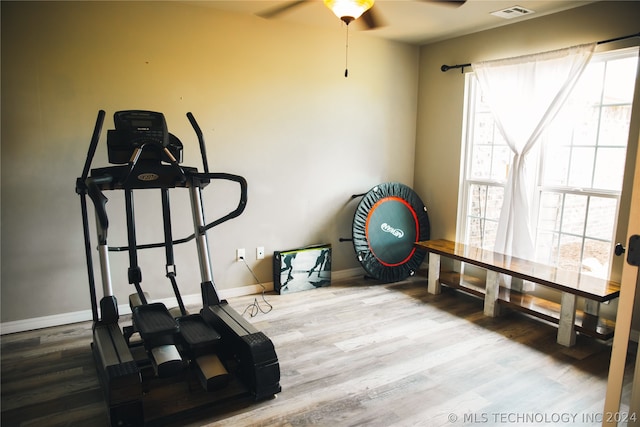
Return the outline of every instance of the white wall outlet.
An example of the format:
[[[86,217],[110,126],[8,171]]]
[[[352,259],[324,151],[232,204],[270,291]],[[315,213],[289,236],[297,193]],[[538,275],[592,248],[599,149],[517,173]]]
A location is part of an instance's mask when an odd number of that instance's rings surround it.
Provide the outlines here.
[[[246,259],[245,254],[245,250],[244,248],[240,248],[236,250],[236,261],[241,261],[242,259]]]
[[[264,259],[265,254],[264,249],[264,247],[257,247],[256,250],[256,259]]]

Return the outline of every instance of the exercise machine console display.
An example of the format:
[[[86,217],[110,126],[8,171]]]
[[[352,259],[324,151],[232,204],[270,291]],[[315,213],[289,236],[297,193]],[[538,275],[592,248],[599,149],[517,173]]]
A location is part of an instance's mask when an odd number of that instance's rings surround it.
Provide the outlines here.
[[[109,130],[107,134],[107,139],[109,162],[115,164],[127,164],[137,149],[149,145],[148,149],[141,151],[142,159],[171,162],[171,158],[163,151],[167,148],[170,156],[181,162],[182,146],[179,140],[168,132],[167,125],[163,114],[149,111],[128,110],[116,112],[114,116],[115,129]]]
[[[272,341],[248,322],[224,300],[220,300],[213,279],[208,247],[208,230],[243,213],[247,200],[247,182],[242,176],[209,172],[204,141],[201,130],[191,112],[186,115],[198,138],[204,171],[181,165],[183,144],[169,132],[164,115],[160,112],[129,110],[114,113],[114,129],[107,131],[108,160],[111,166],[91,169],[106,113],[99,111],[82,174],[76,181],[76,192],[80,195],[87,269],[93,320],[93,341],[91,346],[108,409],[111,426],[161,425],[171,419],[203,409],[223,413],[226,405],[236,400],[255,401],[271,398],[281,391],[279,362]],[[189,312],[182,301],[174,261],[174,246],[190,242],[196,245],[201,276],[202,306],[194,313]],[[162,242],[140,245],[136,239],[136,218],[134,211],[134,194],[141,189],[156,189],[160,193],[164,234]],[[175,296],[177,307],[168,309],[163,303],[155,302],[142,286],[142,269],[138,262],[138,251],[164,247],[166,260],[164,271]],[[239,185],[239,200],[235,210],[211,222],[204,223],[203,190],[213,180],[227,180]],[[109,259],[113,252],[127,252],[129,261],[128,280],[135,290],[128,298],[132,323],[123,327],[111,279]],[[124,191],[127,237],[127,246],[108,246],[109,218],[105,193],[109,191]],[[173,239],[169,192],[183,190],[190,193],[194,233],[182,239]],[[91,241],[87,198],[91,201],[96,217],[97,255]],[[93,268],[95,256],[99,260],[102,296],[98,298]]]

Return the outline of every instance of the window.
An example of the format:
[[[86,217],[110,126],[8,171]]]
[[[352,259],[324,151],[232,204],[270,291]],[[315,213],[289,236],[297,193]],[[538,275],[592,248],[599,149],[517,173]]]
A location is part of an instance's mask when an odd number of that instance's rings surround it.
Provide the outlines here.
[[[528,180],[533,191],[533,201],[530,214],[538,261],[603,277],[609,274],[618,208],[622,185],[632,103],[638,58],[638,47],[594,55],[567,102],[542,137],[542,141],[527,157]],[[469,245],[493,249],[512,152],[502,137],[482,96],[474,74],[466,74],[466,116],[459,212],[459,238]]]

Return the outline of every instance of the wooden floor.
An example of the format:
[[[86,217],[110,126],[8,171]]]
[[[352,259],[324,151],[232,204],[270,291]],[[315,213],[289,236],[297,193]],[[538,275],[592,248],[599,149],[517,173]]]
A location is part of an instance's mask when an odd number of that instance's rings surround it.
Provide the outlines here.
[[[274,310],[249,320],[274,341],[282,372],[282,392],[274,399],[247,406],[230,407],[223,413],[210,413],[202,418],[182,418],[175,426],[377,426],[554,425],[579,426],[600,425],[610,354],[610,345],[580,335],[574,348],[565,348],[555,343],[557,328],[514,312],[497,319],[484,317],[480,300],[449,290],[438,296],[427,295],[426,280],[414,279],[409,281],[385,285],[362,280],[289,295],[266,295]],[[1,426],[106,426],[106,412],[90,349],[91,325],[87,322],[41,330],[2,336]],[[623,397],[628,403],[633,365],[630,356],[627,367]],[[229,303],[240,312],[255,299],[251,296],[231,299]]]

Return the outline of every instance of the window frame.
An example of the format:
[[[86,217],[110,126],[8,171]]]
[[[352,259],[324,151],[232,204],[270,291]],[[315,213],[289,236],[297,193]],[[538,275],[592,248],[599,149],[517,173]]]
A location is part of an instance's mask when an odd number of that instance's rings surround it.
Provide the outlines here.
[[[477,114],[484,112],[478,110],[480,89],[474,72],[465,73],[463,120],[461,140],[461,155],[456,234],[456,239],[470,245],[479,246],[470,241],[471,235],[469,228],[472,217],[480,224],[481,229],[480,246],[493,250],[493,240],[486,241],[487,221],[497,224],[498,218],[488,220],[486,206],[488,199],[489,188],[505,189],[508,172],[502,180],[492,176],[485,178],[472,177],[473,157],[473,149],[480,145],[475,140]],[[586,238],[594,240],[594,236],[588,236],[586,230],[590,203],[594,197],[615,199],[615,217],[609,238],[599,240],[610,243],[609,256],[605,275],[610,275],[614,263],[613,256],[616,234],[620,225],[619,215],[623,194],[624,184],[622,182],[619,190],[584,188],[570,188],[568,181],[565,185],[545,185],[542,179],[545,144],[538,144],[527,157],[529,173],[535,178],[530,183],[530,192],[533,198],[529,214],[533,225],[532,234],[537,253],[538,244],[540,204],[543,193],[553,192],[561,194],[563,202],[568,194],[576,194],[586,197],[587,204],[584,222],[581,235],[575,235],[581,242],[578,266],[581,271]],[[640,63],[638,46],[596,53],[589,65],[603,61],[635,56]],[[470,199],[474,186],[484,187],[484,206],[480,207],[479,216],[474,216]],[[597,104],[599,121],[599,127],[603,108],[609,105],[602,102],[604,88],[600,93],[600,99]],[[596,141],[591,182],[596,170],[597,153],[601,147]],[[627,128],[627,137],[625,151],[626,157],[630,147]],[[555,256],[556,264],[560,255],[560,245],[557,244],[558,252]],[[558,229],[558,236],[571,234]],[[491,151],[496,147],[495,138],[491,142]],[[633,99],[627,104],[633,109]],[[493,163],[489,166],[490,175],[493,168]],[[509,161],[513,157],[509,149]],[[498,131],[494,122],[493,131]],[[571,149],[575,148],[572,144]]]

